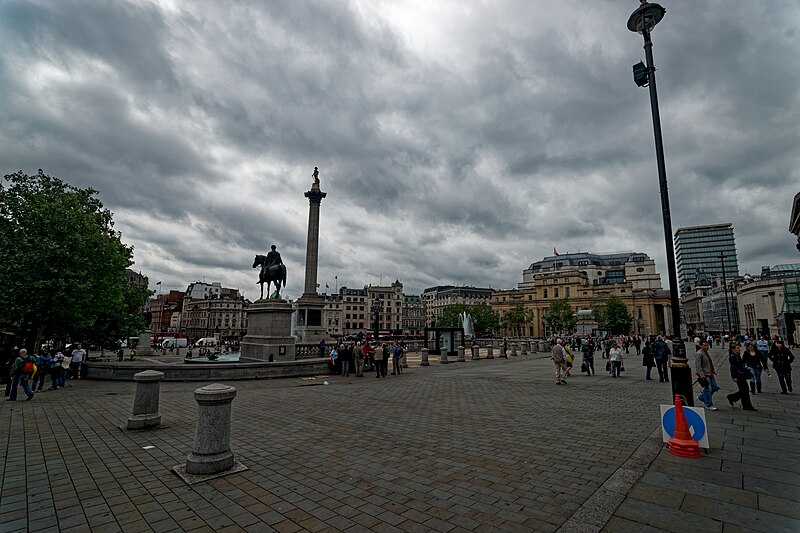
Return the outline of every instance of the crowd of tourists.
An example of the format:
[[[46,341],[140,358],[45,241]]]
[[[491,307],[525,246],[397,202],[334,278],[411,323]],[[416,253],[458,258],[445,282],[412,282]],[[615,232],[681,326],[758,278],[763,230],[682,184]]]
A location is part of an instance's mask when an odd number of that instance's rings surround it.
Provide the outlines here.
[[[388,373],[389,360],[392,364],[392,370],[391,375],[401,375],[403,368],[402,364],[406,351],[405,343],[399,340],[392,343],[371,343],[365,340],[363,341],[347,342],[340,340],[328,352],[330,372],[346,377],[350,376],[351,368],[356,377],[364,377],[364,371],[376,371],[376,378],[386,378]],[[325,350],[324,344],[321,349]]]
[[[694,339],[695,353],[693,363],[695,382],[702,389],[698,399],[709,410],[716,410],[712,396],[721,389],[717,382],[717,370],[709,350],[715,341],[718,346],[727,342],[730,376],[737,390],[726,397],[732,407],[740,401],[743,409],[755,411],[750,395],[763,393],[764,374],[771,377],[770,364],[777,378],[782,394],[792,393],[792,364],[796,358],[786,346],[782,338],[777,336],[769,339],[762,335],[757,340],[745,335],[733,337],[704,335]],[[645,380],[655,380],[651,375],[652,368],[657,368],[659,382],[669,382],[669,372],[673,351],[672,340],[659,336],[651,336],[643,341],[637,336],[628,336],[599,338],[574,336],[563,339],[554,339],[552,349],[552,357],[555,367],[556,385],[565,385],[572,372],[577,355],[581,354],[581,372],[588,376],[595,375],[594,354],[599,351],[602,358],[607,360],[605,370],[614,378],[621,377],[625,369],[625,357],[633,347],[641,358],[641,364],[645,369]]]
[[[19,350],[17,357],[13,360],[8,368],[8,379],[5,391],[6,401],[16,401],[20,386],[26,395],[26,401],[32,400],[36,392],[44,390],[47,378],[50,377],[50,387],[46,390],[56,390],[69,386],[67,380],[76,380],[81,378],[81,371],[88,357],[88,353],[80,343],[64,350],[44,349],[36,356],[29,354],[27,349],[23,348]]]

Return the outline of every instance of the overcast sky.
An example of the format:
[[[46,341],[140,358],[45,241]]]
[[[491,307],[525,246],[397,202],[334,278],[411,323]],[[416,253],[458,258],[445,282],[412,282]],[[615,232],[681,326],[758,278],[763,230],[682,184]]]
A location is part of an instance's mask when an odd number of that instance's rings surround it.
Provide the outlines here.
[[[666,288],[665,250],[648,90],[634,85],[630,66],[644,58],[641,36],[627,30],[626,22],[638,1],[452,1],[448,0],[206,1],[3,0],[0,4],[0,157],[2,173],[44,171],[77,186],[97,188],[127,243],[135,246],[135,267],[168,290],[202,279],[241,288],[250,299],[258,298],[253,257],[276,243],[288,270],[287,297],[298,297],[303,289],[309,190],[316,165],[326,197],[321,208],[319,284],[355,287],[401,280],[409,294],[440,283],[515,288],[526,266],[553,253],[639,251],[654,257]],[[792,198],[800,189],[800,5],[795,0],[663,1],[668,13],[652,34],[674,227],[734,222],[741,273],[757,273],[761,266],[800,261],[788,228]]]

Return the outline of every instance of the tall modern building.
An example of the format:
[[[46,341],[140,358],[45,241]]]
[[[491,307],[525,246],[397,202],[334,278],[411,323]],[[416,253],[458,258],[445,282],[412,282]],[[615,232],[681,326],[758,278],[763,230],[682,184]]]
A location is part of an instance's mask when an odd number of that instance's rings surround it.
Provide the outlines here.
[[[715,277],[721,280],[723,276],[723,263],[724,265],[724,277],[731,280],[739,276],[739,269],[733,228],[731,223],[719,224],[680,228],[675,232],[675,246],[678,278],[680,290],[682,294],[690,293],[692,287],[698,284],[698,279],[705,280]]]

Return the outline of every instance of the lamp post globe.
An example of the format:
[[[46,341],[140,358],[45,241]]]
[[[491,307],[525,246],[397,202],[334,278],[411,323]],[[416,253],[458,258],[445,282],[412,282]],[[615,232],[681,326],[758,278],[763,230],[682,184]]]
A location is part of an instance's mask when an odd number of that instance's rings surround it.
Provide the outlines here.
[[[643,34],[646,66],[643,70],[639,64],[634,66],[634,80],[638,86],[647,86],[649,90],[654,133],[666,251],[666,257],[670,289],[672,337],[672,398],[676,395],[680,395],[687,406],[694,406],[694,397],[692,387],[692,372],[686,356],[686,348],[681,335],[680,303],[678,287],[670,207],[662,136],[651,38],[649,33],[664,17],[666,10],[659,4],[640,0],[641,4],[628,19],[627,26],[630,31]],[[668,336],[670,332],[664,331]]]

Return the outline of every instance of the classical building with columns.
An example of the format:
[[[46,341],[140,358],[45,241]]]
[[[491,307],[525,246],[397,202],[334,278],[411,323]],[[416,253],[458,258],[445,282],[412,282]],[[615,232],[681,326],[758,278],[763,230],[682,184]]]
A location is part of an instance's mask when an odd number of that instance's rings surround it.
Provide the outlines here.
[[[626,305],[633,318],[632,332],[641,335],[657,334],[671,330],[670,318],[671,309],[669,292],[662,289],[660,277],[655,268],[655,262],[644,253],[631,252],[598,254],[580,252],[550,256],[532,264],[523,271],[523,279],[516,289],[494,291],[491,298],[492,308],[502,314],[520,305],[533,316],[531,322],[525,325],[520,333],[524,336],[546,337],[555,332],[549,331],[546,324],[546,316],[553,301],[565,298],[579,315],[585,332],[592,331],[590,311],[605,304],[609,297],[616,296]]]

